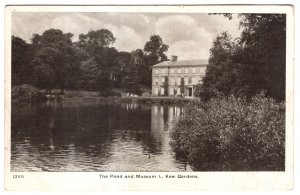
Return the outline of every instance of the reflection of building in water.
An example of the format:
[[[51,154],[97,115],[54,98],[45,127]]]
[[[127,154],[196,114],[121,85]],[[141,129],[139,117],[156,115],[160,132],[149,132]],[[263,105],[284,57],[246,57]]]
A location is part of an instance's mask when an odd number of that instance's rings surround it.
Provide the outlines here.
[[[167,106],[152,104],[151,109],[151,130],[161,130],[161,131],[170,129],[174,121],[177,117],[179,117],[182,112],[182,108],[177,106]]]
[[[121,107],[126,109],[127,110],[134,110],[138,109],[139,105],[138,103],[125,103],[121,105]]]

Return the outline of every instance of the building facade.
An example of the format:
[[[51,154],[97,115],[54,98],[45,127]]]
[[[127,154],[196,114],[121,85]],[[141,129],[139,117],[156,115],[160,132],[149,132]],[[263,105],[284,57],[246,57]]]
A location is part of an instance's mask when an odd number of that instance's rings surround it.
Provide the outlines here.
[[[178,96],[193,97],[194,96],[195,86],[202,83],[202,79],[205,73],[206,68],[208,64],[208,60],[177,60],[177,56],[172,56],[171,61],[166,61],[152,66],[152,96],[171,96],[175,97]]]

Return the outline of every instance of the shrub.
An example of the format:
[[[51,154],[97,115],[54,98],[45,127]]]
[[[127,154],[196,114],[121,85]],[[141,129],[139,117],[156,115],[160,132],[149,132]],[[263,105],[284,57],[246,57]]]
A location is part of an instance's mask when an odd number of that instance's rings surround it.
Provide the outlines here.
[[[183,116],[178,120],[171,134],[172,140],[171,145],[177,153],[184,153],[187,157],[191,165],[197,170],[234,170],[238,171],[251,170],[274,170],[272,171],[284,170],[285,163],[285,107],[284,103],[276,103],[273,99],[264,97],[261,95],[253,98],[249,101],[231,96],[227,98],[214,98],[205,104],[195,101],[187,105]]]
[[[13,87],[11,91],[11,97],[12,99],[16,99],[30,101],[39,101],[44,100],[46,99],[45,95],[36,88],[34,86],[27,84],[21,84],[23,85],[15,86]]]

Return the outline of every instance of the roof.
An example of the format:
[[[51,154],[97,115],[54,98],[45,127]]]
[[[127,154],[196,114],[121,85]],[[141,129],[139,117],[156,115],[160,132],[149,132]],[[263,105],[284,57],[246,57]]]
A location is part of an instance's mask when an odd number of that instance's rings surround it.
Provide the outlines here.
[[[160,67],[168,67],[189,66],[204,66],[208,65],[208,59],[203,59],[199,60],[186,60],[170,61],[165,61],[152,66],[153,68]]]

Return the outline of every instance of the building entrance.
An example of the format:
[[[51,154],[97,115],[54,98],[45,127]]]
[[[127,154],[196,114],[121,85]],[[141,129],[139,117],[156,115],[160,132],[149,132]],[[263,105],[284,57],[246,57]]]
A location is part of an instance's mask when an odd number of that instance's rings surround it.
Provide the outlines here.
[[[190,96],[191,98],[192,94],[192,88],[188,88],[188,96]]]

